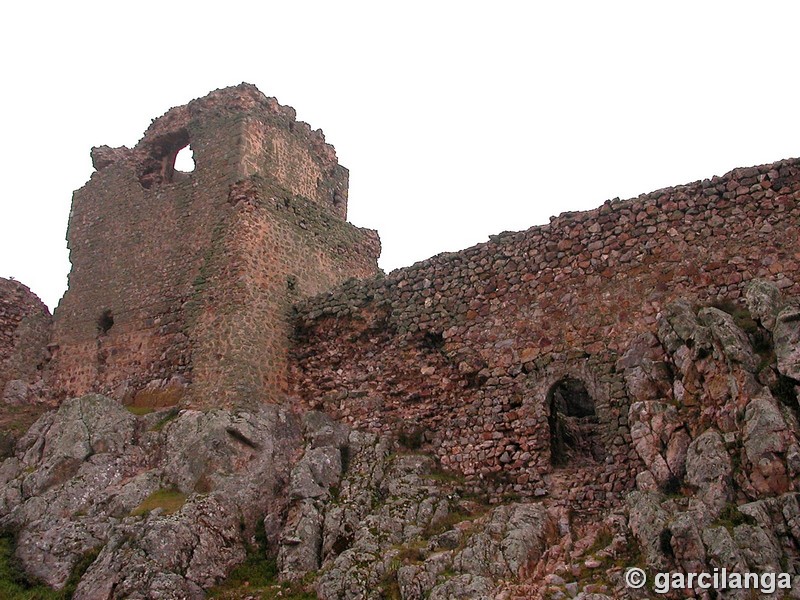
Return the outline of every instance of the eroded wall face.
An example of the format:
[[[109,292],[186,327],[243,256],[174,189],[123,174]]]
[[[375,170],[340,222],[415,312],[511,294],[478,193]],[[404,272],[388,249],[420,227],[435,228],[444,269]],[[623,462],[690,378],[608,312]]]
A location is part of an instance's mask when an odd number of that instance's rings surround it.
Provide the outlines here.
[[[52,320],[48,310],[41,300],[26,287],[17,281],[0,278],[0,401],[13,402],[16,390],[5,388],[9,384],[14,387],[14,381],[25,385],[39,377],[49,359],[49,352],[47,348],[51,336]]]
[[[294,121],[294,111],[267,98],[250,85],[222,90],[171,111],[153,123],[135,149],[93,149],[96,174],[74,196],[68,236],[72,266],[68,290],[56,312],[55,340],[57,347],[52,375],[53,385],[62,398],[97,390],[127,401],[146,403],[173,402],[181,396],[198,405],[277,400],[276,390],[285,391],[285,354],[289,339],[285,334],[289,303],[307,293],[317,293],[350,277],[372,275],[377,269],[378,237],[345,223],[347,170],[337,165],[334,150],[324,142],[322,134]],[[197,167],[189,174],[174,170],[174,158],[180,148],[189,144]],[[280,211],[264,210],[260,203],[293,208],[292,219],[301,224],[290,226]],[[307,227],[323,220],[332,225],[319,228]]]
[[[281,186],[291,194],[305,198],[343,219],[347,218],[348,170],[339,165],[331,147],[319,141],[306,124],[283,120],[266,121],[251,117],[243,122],[243,154],[241,176],[258,175]]]
[[[736,302],[753,278],[771,279],[790,296],[800,293],[800,238],[800,166],[796,160],[756,168],[738,169],[723,177],[662,190],[628,201],[608,202],[594,211],[563,214],[548,225],[518,233],[496,236],[489,242],[454,254],[442,255],[375,280],[351,283],[332,294],[311,299],[299,306],[291,368],[293,392],[309,406],[323,408],[360,427],[394,433],[401,432],[411,441],[422,432],[444,465],[491,484],[498,493],[535,495],[547,489],[542,475],[556,473],[551,454],[548,393],[565,377],[581,380],[595,402],[599,440],[606,453],[599,462],[570,466],[565,502],[588,509],[619,498],[632,484],[641,464],[632,447],[627,418],[630,403],[617,361],[638,335],[654,331],[658,312],[677,297],[703,304],[722,298]]]
[[[152,381],[189,378],[191,369],[190,327],[183,306],[197,293],[196,285],[215,237],[219,236],[230,208],[226,202],[228,190],[234,179],[230,165],[234,164],[237,135],[235,119],[220,119],[201,126],[196,123],[189,128],[197,167],[192,173],[173,173],[171,181],[141,182],[141,158],[133,156],[100,169],[84,187],[74,193],[68,232],[71,266],[69,287],[56,312],[55,340],[58,345],[55,387],[67,397],[97,390],[127,398]]]
[[[281,401],[287,390],[286,356],[291,342],[293,304],[304,297],[325,291],[352,277],[367,278],[375,274],[380,245],[376,232],[359,229],[331,215],[316,203],[271,186],[262,179],[249,179],[236,184],[231,194],[234,205],[220,260],[209,269],[213,274],[206,283],[209,291],[198,311],[194,339],[194,377],[196,393],[205,400],[203,405],[244,404],[256,401]]]

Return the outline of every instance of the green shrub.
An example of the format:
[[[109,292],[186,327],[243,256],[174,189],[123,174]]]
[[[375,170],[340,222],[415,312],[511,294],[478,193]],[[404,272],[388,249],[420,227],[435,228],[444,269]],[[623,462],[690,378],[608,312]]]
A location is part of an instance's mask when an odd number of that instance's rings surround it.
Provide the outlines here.
[[[151,431],[160,431],[170,422],[176,419],[179,413],[180,412],[176,409],[171,410],[152,427]]]
[[[284,600],[316,600],[316,594],[305,590],[302,582],[291,584],[278,582],[277,557],[267,554],[268,542],[263,527],[257,527],[255,534],[255,544],[248,546],[246,560],[233,570],[226,580],[208,591],[208,598],[216,598],[222,600],[241,600],[254,597],[263,598],[280,598]]]
[[[28,576],[24,573],[15,556],[15,540],[13,535],[9,533],[0,534],[0,597],[4,600],[67,600],[71,598],[81,578],[100,552],[99,547],[86,553],[75,566],[63,590],[55,590]]]

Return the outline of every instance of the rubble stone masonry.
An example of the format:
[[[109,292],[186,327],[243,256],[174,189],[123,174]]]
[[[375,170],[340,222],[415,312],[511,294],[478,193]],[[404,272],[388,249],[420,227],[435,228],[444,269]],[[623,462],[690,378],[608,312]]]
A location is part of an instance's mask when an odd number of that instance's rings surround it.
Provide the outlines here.
[[[654,331],[658,312],[679,296],[704,304],[721,298],[737,303],[747,282],[756,277],[771,279],[788,294],[800,294],[798,227],[800,220],[800,161],[791,160],[758,167],[737,169],[724,176],[657,191],[628,201],[612,200],[591,211],[562,214],[547,224],[523,232],[494,235],[490,241],[460,252],[440,255],[384,276],[355,282],[297,304],[292,366],[293,393],[308,406],[322,408],[359,427],[397,433],[406,440],[429,445],[445,466],[491,484],[498,494],[538,495],[563,493],[563,502],[591,508],[620,498],[623,491],[631,489],[640,466],[632,446],[627,418],[629,403],[619,361],[637,334]],[[596,405],[596,432],[604,455],[572,463],[569,469],[568,489],[559,490],[559,468],[551,454],[552,396],[557,383],[579,380]]]

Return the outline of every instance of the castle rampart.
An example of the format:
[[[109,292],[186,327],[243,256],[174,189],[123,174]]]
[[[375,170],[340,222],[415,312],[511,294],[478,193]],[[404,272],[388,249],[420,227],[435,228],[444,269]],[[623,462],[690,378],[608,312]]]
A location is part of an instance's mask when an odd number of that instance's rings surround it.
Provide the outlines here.
[[[629,401],[617,363],[637,336],[654,331],[657,313],[679,296],[701,303],[739,299],[747,282],[756,277],[770,279],[791,295],[800,292],[797,224],[800,220],[800,161],[790,160],[759,167],[737,169],[724,176],[661,190],[627,201],[611,200],[592,211],[562,214],[546,225],[518,233],[504,233],[462,252],[440,255],[380,278],[350,283],[335,291],[311,299],[298,305],[292,368],[294,392],[309,405],[324,408],[361,427],[387,431],[402,429],[429,440],[444,465],[495,483],[497,491],[524,494],[551,492],[541,475],[558,471],[551,450],[553,395],[564,381],[579,380],[595,404],[597,436],[604,455],[574,466],[571,480],[587,483],[575,487],[568,501],[592,505],[630,489],[639,464],[632,447],[627,418]]]

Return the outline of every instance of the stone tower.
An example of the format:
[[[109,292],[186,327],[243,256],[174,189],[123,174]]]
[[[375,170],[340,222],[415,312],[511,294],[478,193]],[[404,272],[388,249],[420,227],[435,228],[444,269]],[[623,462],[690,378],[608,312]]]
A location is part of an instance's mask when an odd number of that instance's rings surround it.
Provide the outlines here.
[[[132,149],[101,147],[91,150],[95,171],[88,183],[74,194],[67,236],[72,265],[67,292],[55,312],[52,384],[62,398],[96,390],[141,405],[166,405],[182,398],[200,407],[279,401],[286,388],[286,354],[291,334],[289,317],[292,304],[300,298],[323,291],[351,277],[366,277],[376,273],[380,244],[376,232],[347,224],[348,170],[338,164],[334,148],[326,143],[323,134],[296,120],[294,110],[266,97],[250,84],[219,90],[166,113],[151,124],[141,141]],[[192,149],[196,166],[189,174],[175,169],[176,156],[186,145]]]

